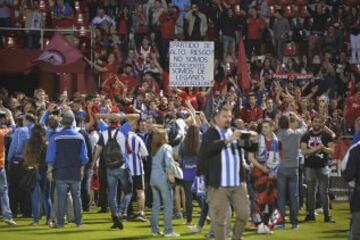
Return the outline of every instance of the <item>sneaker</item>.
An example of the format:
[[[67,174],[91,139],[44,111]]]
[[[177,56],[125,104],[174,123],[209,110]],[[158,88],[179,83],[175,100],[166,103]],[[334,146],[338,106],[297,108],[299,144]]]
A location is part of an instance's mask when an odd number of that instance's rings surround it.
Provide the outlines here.
[[[180,237],[180,234],[174,232],[170,232],[172,233],[164,234],[164,237],[169,238],[176,237]]]
[[[79,228],[85,227],[85,224],[76,224],[76,227]]]
[[[325,217],[324,222],[329,223],[336,223],[334,219],[330,216],[326,216],[328,217]]]
[[[136,220],[143,222],[147,222],[147,221],[146,217],[142,214],[140,214],[136,216]]]
[[[48,224],[49,228],[54,228],[55,226],[55,222],[53,221],[49,221]]]
[[[14,226],[18,224],[12,219],[4,219],[4,222],[9,225]]]
[[[60,229],[64,228],[64,225],[62,225],[56,224],[54,228]]]
[[[318,215],[323,213],[323,211],[324,213],[323,208],[317,208],[319,209],[315,209],[315,214]]]
[[[202,228],[201,227],[197,225],[192,225],[194,226],[188,226],[190,231],[193,233],[197,233],[202,231]]]
[[[206,239],[210,239],[215,238],[215,236],[213,232],[207,232],[209,233],[205,234]]]
[[[304,221],[307,222],[312,221],[316,221],[315,216],[313,215],[309,215],[309,214],[305,217]]]
[[[183,219],[183,216],[181,212],[179,212],[175,214],[175,219]]]
[[[152,236],[154,237],[158,236],[162,236],[164,234],[161,232],[152,232]]]
[[[258,228],[257,233],[260,234],[270,234],[274,233],[264,224],[262,223],[258,225]]]
[[[98,211],[96,212],[99,213],[108,213],[109,211],[109,210],[107,207],[106,209],[102,208]]]
[[[33,222],[29,225],[32,226],[39,226],[40,225],[39,222]]]
[[[274,228],[274,229],[278,229],[283,230],[285,229],[285,225],[283,224],[277,224],[279,225],[275,225]]]
[[[298,230],[300,228],[299,224],[293,224],[292,227],[293,230]]]

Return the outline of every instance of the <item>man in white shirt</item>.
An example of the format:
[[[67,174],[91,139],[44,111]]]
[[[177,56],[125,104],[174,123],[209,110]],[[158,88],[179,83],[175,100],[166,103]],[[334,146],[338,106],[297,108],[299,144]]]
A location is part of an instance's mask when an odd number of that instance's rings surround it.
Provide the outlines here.
[[[93,18],[91,25],[95,27],[100,27],[100,25],[101,25],[106,21],[111,27],[115,27],[116,23],[115,22],[110,16],[106,15],[104,10],[103,8],[99,8],[97,14],[97,16]]]

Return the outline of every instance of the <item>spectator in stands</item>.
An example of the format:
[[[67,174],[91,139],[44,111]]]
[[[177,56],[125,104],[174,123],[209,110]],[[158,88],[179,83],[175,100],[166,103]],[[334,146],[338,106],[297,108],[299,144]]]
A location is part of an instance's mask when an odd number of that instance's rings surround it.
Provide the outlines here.
[[[326,28],[326,24],[330,15],[329,9],[328,9],[324,3],[325,2],[320,2],[315,5],[315,10],[313,10],[309,5],[307,8],[308,12],[310,13],[313,19],[313,21],[311,29],[311,34],[309,37],[308,48],[308,52],[309,60],[312,60],[315,54],[316,53],[321,54],[322,52],[322,45],[324,34]]]
[[[72,28],[74,23],[74,11],[72,7],[68,2],[64,2],[64,0],[58,0],[55,4],[53,8],[53,15],[55,20],[55,24],[57,28]]]
[[[350,42],[351,44],[351,62],[354,63],[360,63],[360,15],[358,12],[358,18],[355,23],[351,26]]]
[[[40,40],[41,34],[39,30],[45,26],[45,19],[39,7],[39,0],[34,0],[33,3],[32,9],[30,8],[26,10],[26,17],[25,28],[29,28],[33,30],[27,30],[27,47],[30,48],[40,48]]]
[[[227,56],[230,55],[234,61],[236,58],[235,50],[236,46],[236,41],[237,37],[236,34],[238,30],[238,22],[234,15],[233,9],[229,8],[225,8],[224,10],[221,6],[222,11],[220,20],[221,26],[220,24],[220,29],[222,33],[223,41],[223,61],[226,61]]]
[[[11,8],[13,5],[13,1],[9,0],[0,0],[0,27],[11,27]],[[3,34],[7,32],[7,31],[0,30],[0,48],[3,48]]]
[[[263,113],[262,109],[257,105],[257,99],[256,95],[253,92],[249,94],[249,106],[242,109],[241,112],[241,118],[247,123],[249,123],[253,121],[255,122],[263,118]]]
[[[26,192],[20,189],[19,185],[22,177],[24,173],[24,151],[26,143],[31,136],[31,130],[36,120],[33,114],[28,113],[24,117],[23,126],[16,129],[12,138],[11,144],[9,148],[8,156],[8,161],[10,165],[9,178],[9,191],[10,203],[12,211],[15,217],[18,213],[18,208],[20,204],[20,209],[23,216],[31,216],[31,209],[30,202],[31,204],[29,193]]]
[[[256,9],[252,8],[250,11],[251,16],[247,19],[247,55],[250,57],[254,55],[258,55],[260,54],[261,40],[261,31],[263,27],[263,23],[260,17],[259,17]]]
[[[346,99],[345,108],[344,112],[345,124],[348,129],[353,129],[354,124],[356,119],[360,116],[360,89],[357,89],[355,96],[350,96]]]
[[[330,223],[335,223],[330,214],[328,193],[329,175],[330,170],[328,165],[329,155],[334,153],[334,144],[333,136],[324,130],[325,120],[322,115],[317,115],[313,118],[312,125],[312,129],[307,132],[301,139],[301,150],[305,157],[305,174],[307,186],[307,215],[304,221],[315,221],[315,203],[316,187],[319,185],[321,201],[324,213],[324,221]]]
[[[46,222],[50,227],[54,227],[54,219],[51,198],[51,184],[47,178],[47,166],[46,162],[47,140],[46,131],[43,125],[39,124],[35,124],[31,131],[31,136],[29,140],[26,144],[24,152],[24,166],[28,167],[35,168],[35,175],[36,177],[34,190],[32,191],[31,196],[32,209],[33,221],[32,225],[34,226],[38,225],[41,217],[41,209],[43,209],[46,216]]]
[[[109,16],[105,14],[105,10],[102,8],[98,8],[97,12],[97,16],[93,18],[91,22],[92,26],[99,28],[102,24],[106,24],[111,27],[114,28],[115,26],[115,21]]]
[[[279,10],[279,11],[276,12],[276,18],[274,22],[273,28],[275,41],[276,41],[277,52],[277,56],[279,60],[283,60],[282,59],[283,54],[282,53],[284,44],[285,36],[290,30],[290,25],[288,19],[283,16],[283,12]]]
[[[191,1],[189,0],[171,0],[171,2],[174,6],[178,7],[179,11],[181,17],[184,18],[189,10],[190,8],[191,10]]]
[[[10,206],[8,192],[8,186],[5,165],[5,136],[9,134],[13,131],[13,128],[15,124],[12,114],[9,110],[5,110],[1,109],[0,114],[0,171],[0,198],[1,210],[3,218],[5,223],[9,225],[16,225],[16,223],[13,219],[13,215]],[[10,125],[8,121],[8,120],[10,120]]]
[[[190,11],[188,11],[185,17],[185,18],[188,23],[188,30],[187,28],[188,39],[194,41],[199,41],[204,40],[204,39],[208,30],[207,19],[205,15],[201,12],[199,10],[198,6],[195,4],[193,4]]]
[[[88,161],[88,152],[84,138],[80,133],[72,128],[73,123],[75,120],[73,113],[71,111],[67,111],[62,114],[62,118],[61,122],[63,129],[55,134],[50,138],[46,156],[46,161],[48,165],[48,178],[51,182],[55,181],[55,187],[58,199],[57,214],[57,228],[64,228],[64,217],[66,208],[67,194],[69,190],[72,196],[75,219],[75,223],[77,227],[81,227],[82,222],[81,181],[84,176],[84,168]]]
[[[169,42],[175,39],[175,29],[176,23],[179,17],[179,15],[176,8],[172,7],[173,8],[169,8],[160,15],[159,19],[161,23],[161,30],[162,46],[161,50],[162,56],[161,55],[163,64],[166,60],[168,55],[169,47]]]

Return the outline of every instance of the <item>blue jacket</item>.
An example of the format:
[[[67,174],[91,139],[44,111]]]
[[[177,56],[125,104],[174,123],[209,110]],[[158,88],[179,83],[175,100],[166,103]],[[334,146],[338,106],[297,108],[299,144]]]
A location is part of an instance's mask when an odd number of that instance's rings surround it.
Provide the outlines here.
[[[46,160],[48,164],[54,167],[54,174],[55,180],[69,180],[80,181],[80,168],[88,163],[88,152],[85,141],[83,135],[79,133],[76,129],[62,129],[60,132],[54,133],[51,137],[49,141],[47,152]]]
[[[23,127],[17,128],[12,136],[12,140],[9,148],[8,157],[8,162],[13,162],[15,157],[17,158],[16,161],[22,160],[23,158],[24,151],[25,147],[25,145],[30,138],[31,136],[31,130],[33,126],[33,123],[29,125]]]

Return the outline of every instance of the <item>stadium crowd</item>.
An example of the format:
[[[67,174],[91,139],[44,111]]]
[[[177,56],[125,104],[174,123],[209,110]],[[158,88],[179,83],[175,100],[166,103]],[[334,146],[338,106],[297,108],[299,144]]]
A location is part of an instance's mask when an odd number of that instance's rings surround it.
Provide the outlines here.
[[[32,29],[22,34],[0,31],[1,47],[15,47],[37,48],[41,46],[39,29],[45,27],[95,29],[95,61],[89,61],[89,37],[85,33],[75,34],[70,31],[63,34],[83,51],[86,60],[101,78],[101,87],[97,93],[67,95],[66,90],[58,96],[48,96],[43,89],[36,89],[32,97],[20,92],[9,92],[5,89],[0,89],[0,195],[2,214],[5,222],[14,226],[17,216],[33,217],[33,225],[38,225],[43,214],[50,227],[64,228],[65,221],[82,226],[82,212],[88,212],[93,205],[100,207],[99,212],[110,212],[114,229],[123,229],[126,218],[144,221],[149,217],[153,236],[178,237],[172,226],[172,218],[184,219],[191,232],[201,232],[208,217],[212,225],[207,237],[240,239],[250,215],[252,224],[259,234],[270,234],[277,229],[284,229],[286,204],[290,207],[290,225],[295,230],[299,228],[298,215],[299,208],[306,207],[307,215],[305,221],[314,221],[321,208],[326,222],[335,223],[330,213],[329,186],[330,165],[335,158],[335,142],[343,136],[354,136],[354,144],[359,140],[360,120],[360,4],[355,0],[340,1],[290,0],[208,0],[78,1],[18,1],[0,0],[0,27],[27,27]],[[178,88],[169,86],[169,42],[174,41],[215,41],[215,67],[213,88]],[[237,47],[242,38],[245,42],[251,79],[251,88],[244,91],[239,83]],[[346,181],[357,180],[351,204],[353,215],[352,226],[359,226],[359,163],[357,173],[351,172],[344,166]],[[201,215],[197,224],[192,221],[193,199],[199,202]],[[164,206],[164,233],[158,227],[161,205]],[[359,229],[352,228],[351,239],[360,239]],[[237,217],[232,233],[230,220],[233,215]],[[152,208],[150,216],[145,216],[145,208]]]

